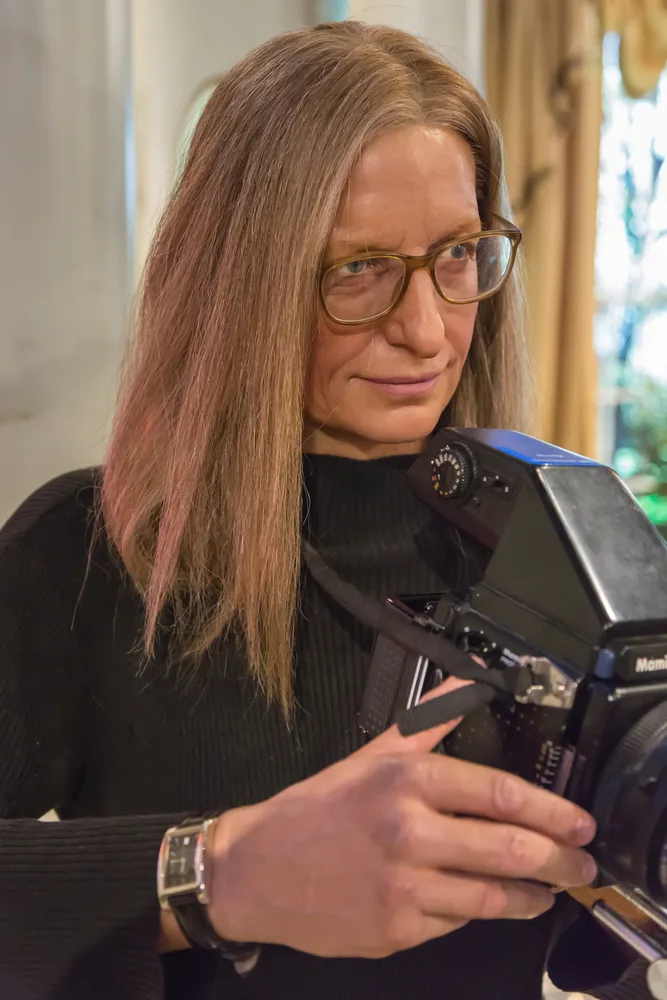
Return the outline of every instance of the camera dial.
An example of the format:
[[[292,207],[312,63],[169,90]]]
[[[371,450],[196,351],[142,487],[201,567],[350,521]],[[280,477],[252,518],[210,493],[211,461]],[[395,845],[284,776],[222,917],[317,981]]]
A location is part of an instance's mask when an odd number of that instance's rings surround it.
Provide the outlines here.
[[[467,497],[475,483],[477,471],[475,459],[471,451],[464,445],[456,443],[446,445],[431,462],[431,479],[434,491],[445,499],[463,499]]]

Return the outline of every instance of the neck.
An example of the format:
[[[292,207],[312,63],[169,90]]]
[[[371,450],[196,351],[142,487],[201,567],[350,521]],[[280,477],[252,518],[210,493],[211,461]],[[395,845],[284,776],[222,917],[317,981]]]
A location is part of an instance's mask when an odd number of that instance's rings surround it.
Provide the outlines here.
[[[418,454],[424,449],[425,440],[413,441],[385,442],[374,441],[349,434],[338,434],[331,429],[318,428],[312,429],[306,426],[304,430],[303,451],[308,454],[320,454],[360,460],[369,460],[405,454]]]

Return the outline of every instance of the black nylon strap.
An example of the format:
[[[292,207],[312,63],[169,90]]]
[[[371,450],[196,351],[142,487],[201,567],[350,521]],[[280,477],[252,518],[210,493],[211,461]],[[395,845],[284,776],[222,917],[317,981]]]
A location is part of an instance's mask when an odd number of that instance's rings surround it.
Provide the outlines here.
[[[511,696],[524,692],[531,682],[529,672],[523,668],[487,669],[475,661],[444,636],[434,634],[406,619],[403,613],[390,605],[384,604],[364,594],[353,585],[341,579],[324,561],[311,544],[304,540],[302,544],[304,561],[312,577],[329,596],[358,620],[375,632],[385,635],[407,651],[427,658],[446,672],[462,680],[474,681],[497,692]]]
[[[397,717],[397,725],[401,735],[408,736],[452,721],[467,714],[484,704],[488,703],[498,697],[498,691],[488,684],[476,682],[427,701],[423,701],[411,709],[400,712]]]

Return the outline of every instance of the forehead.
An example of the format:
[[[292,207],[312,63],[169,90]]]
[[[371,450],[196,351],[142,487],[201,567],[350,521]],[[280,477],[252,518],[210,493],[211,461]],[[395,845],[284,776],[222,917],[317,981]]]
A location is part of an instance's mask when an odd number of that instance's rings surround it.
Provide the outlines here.
[[[340,205],[330,241],[330,249],[340,253],[355,252],[360,242],[366,241],[371,248],[402,249],[406,252],[422,252],[432,242],[460,232],[474,230],[479,223],[474,159],[470,148],[463,138],[454,131],[415,126],[391,133],[377,140],[367,148],[351,175]]]

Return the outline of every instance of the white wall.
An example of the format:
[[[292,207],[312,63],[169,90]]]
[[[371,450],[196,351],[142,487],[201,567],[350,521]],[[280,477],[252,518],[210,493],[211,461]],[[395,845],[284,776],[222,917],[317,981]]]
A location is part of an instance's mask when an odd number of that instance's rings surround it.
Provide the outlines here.
[[[315,17],[311,0],[62,0],[0,0],[0,355],[0,525],[25,496],[49,478],[69,469],[99,463],[103,455],[115,396],[115,378],[127,333],[133,287],[151,230],[173,178],[177,147],[190,99],[204,78],[220,73],[265,38]],[[127,117],[133,106],[137,148],[133,147]],[[136,218],[126,210],[134,198],[129,184],[137,189]]]
[[[433,45],[483,92],[484,88],[484,22],[485,0],[404,0],[392,3],[380,3],[373,0],[348,0],[349,16],[371,23],[388,24],[418,34]]]
[[[125,180],[125,116],[129,54],[129,9],[124,0],[24,0],[0,4],[0,361],[0,524],[29,492],[57,473],[99,462],[113,399],[113,375],[118,365],[125,335],[130,286]]]
[[[177,147],[184,127],[188,105],[204,81],[223,72],[254,47],[275,34],[307,24],[313,7],[308,0],[155,0],[133,0],[133,62],[137,159],[137,260],[143,261],[151,233],[173,181]]]

